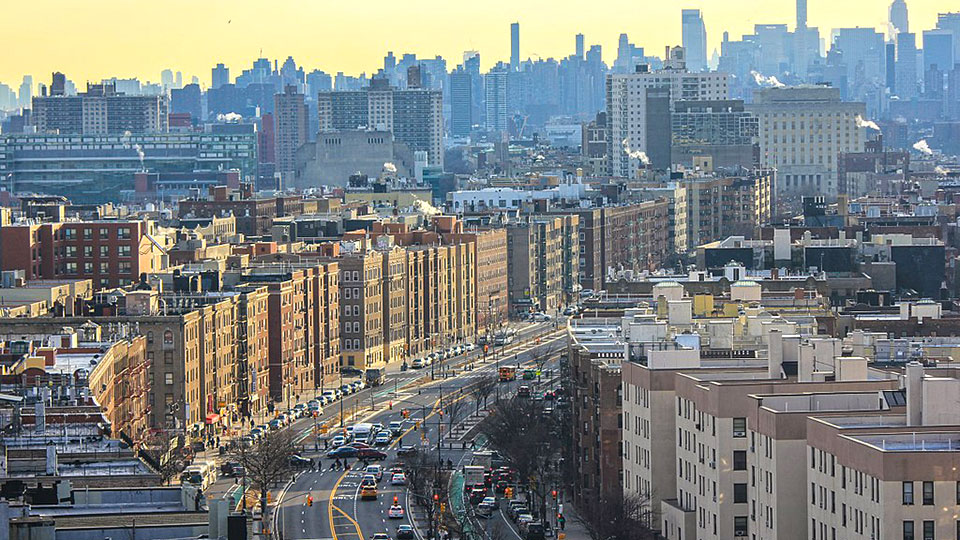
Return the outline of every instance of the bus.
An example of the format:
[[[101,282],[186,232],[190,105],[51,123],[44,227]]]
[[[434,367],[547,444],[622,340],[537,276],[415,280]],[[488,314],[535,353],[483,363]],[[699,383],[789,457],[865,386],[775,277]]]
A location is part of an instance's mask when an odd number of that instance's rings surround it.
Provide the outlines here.
[[[353,426],[352,433],[354,440],[372,445],[375,434],[375,430],[372,424],[368,423],[358,423]]]
[[[382,385],[385,381],[385,369],[367,369],[365,373],[365,378],[367,386],[377,386]]]
[[[499,382],[508,382],[516,380],[516,367],[499,367]]]
[[[217,478],[216,472],[216,468],[212,465],[206,462],[199,462],[186,468],[181,475],[180,480],[182,484],[189,484],[197,486],[202,490],[206,490],[209,486],[215,482]]]

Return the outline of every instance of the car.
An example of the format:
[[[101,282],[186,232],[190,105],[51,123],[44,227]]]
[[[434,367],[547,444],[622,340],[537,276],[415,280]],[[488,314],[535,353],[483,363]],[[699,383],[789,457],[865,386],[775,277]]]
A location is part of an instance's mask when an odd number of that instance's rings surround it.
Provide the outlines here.
[[[361,487],[368,486],[376,486],[379,480],[372,474],[364,474],[361,480],[360,485]]]
[[[357,449],[365,449],[370,448],[370,445],[366,444],[365,442],[359,441],[354,441],[349,443],[346,445]]]
[[[418,450],[416,446],[402,446],[398,447],[397,452],[397,456],[408,456],[416,454]]]
[[[391,438],[389,433],[385,432],[380,432],[382,433],[378,433],[374,441],[374,446],[385,446],[390,444]]]
[[[398,436],[402,433],[404,424],[403,421],[391,421],[388,427],[392,436]]]
[[[407,524],[402,524],[397,527],[397,531],[396,536],[397,540],[412,540],[415,538],[415,534],[414,530],[412,526]]]
[[[328,458],[335,458],[340,459],[345,458],[356,457],[358,454],[358,449],[348,446],[342,446],[334,449],[328,452],[327,455]]]
[[[374,432],[377,433],[383,430],[384,428],[383,424],[378,422],[377,423],[373,423],[371,424]]]
[[[378,495],[376,486],[368,486],[361,487],[360,494],[360,500],[376,500]]]
[[[400,486],[406,485],[406,475],[402,472],[395,472],[392,476],[390,481],[391,485],[395,485]]]
[[[345,384],[340,387],[340,392],[344,395],[348,395],[354,393],[355,389],[349,384]]]
[[[363,374],[362,370],[352,366],[346,366],[341,368],[340,372],[342,376],[346,377],[359,376]]]
[[[388,513],[388,518],[393,519],[402,519],[404,516],[404,510],[400,505],[396,504],[389,507]]]
[[[370,448],[362,448],[357,450],[356,456],[358,459],[369,460],[384,460],[388,456],[384,452]]]
[[[300,469],[311,468],[313,464],[312,460],[298,455],[291,455],[290,458],[290,464],[292,468]]]
[[[365,474],[374,476],[378,482],[382,480],[383,474],[383,470],[382,466],[377,464],[368,465],[365,470]]]
[[[466,351],[471,351],[475,350],[476,346],[475,344],[469,342],[465,344],[464,347]]]
[[[491,496],[488,496],[483,499],[480,504],[482,505],[485,504],[493,506],[497,506],[496,498]]]
[[[424,360],[421,358],[415,358],[411,363],[411,368],[416,369],[420,369],[424,367],[425,365]]]
[[[381,533],[375,533],[369,538],[372,540],[390,540],[390,538],[388,534],[380,532]]]
[[[271,420],[268,424],[269,428],[274,431],[278,430],[284,426],[284,425],[283,421],[278,418]]]
[[[517,391],[517,397],[526,398],[530,398],[531,392],[530,387],[526,385],[521,385]]]
[[[224,476],[235,476],[234,472],[236,468],[240,466],[239,463],[231,461],[226,461],[220,464],[220,474]]]
[[[525,531],[525,526],[530,523],[534,521],[534,516],[528,513],[524,513],[522,514],[518,514],[516,520],[519,529],[523,532]]]
[[[327,401],[327,403],[331,403],[337,399],[338,398],[337,394],[335,390],[325,390],[322,395]]]
[[[334,448],[346,445],[346,438],[342,435],[335,435],[330,441],[330,445],[334,447]]]

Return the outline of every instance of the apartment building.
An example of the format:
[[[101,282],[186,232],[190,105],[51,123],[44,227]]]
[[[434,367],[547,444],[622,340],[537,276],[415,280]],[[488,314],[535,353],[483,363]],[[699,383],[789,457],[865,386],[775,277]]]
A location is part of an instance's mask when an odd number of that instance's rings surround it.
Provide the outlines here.
[[[88,84],[86,91],[75,96],[57,95],[36,97],[32,98],[33,111],[31,118],[38,133],[55,133],[63,135],[99,135],[133,133],[155,133],[169,131],[168,121],[169,99],[167,95],[127,95],[117,91],[114,84]]]
[[[375,250],[357,249],[356,251],[343,253],[336,259],[340,268],[340,277],[341,367],[348,366],[364,369],[371,367],[382,367],[386,361],[384,353],[383,288],[383,254]]]
[[[407,339],[408,326],[407,285],[409,281],[406,251],[401,248],[393,246],[382,250],[382,274],[383,278],[382,293],[383,304],[382,309],[382,326],[384,334],[383,345],[383,357],[386,363],[403,361],[406,357],[409,347]]]
[[[298,149],[309,140],[309,110],[304,100],[305,96],[297,91],[296,86],[286,85],[281,93],[274,95],[275,138],[276,172],[292,175],[296,168],[295,156]]]
[[[463,231],[463,224],[452,216],[440,216],[434,219],[435,226],[445,242],[453,244],[471,244],[473,253],[472,258],[475,263],[474,291],[472,295],[475,301],[477,327],[481,329],[490,326],[496,326],[508,318],[507,235],[505,230],[497,228]]]
[[[532,311],[553,312],[572,300],[572,295],[579,287],[579,216],[569,214],[560,216],[533,216],[522,222],[510,223],[506,225],[509,276],[508,281],[510,308],[512,313]]]
[[[683,235],[688,249],[732,235],[755,237],[761,226],[769,223],[771,216],[772,190],[774,173],[770,171],[759,171],[748,176],[740,177],[720,177],[710,176],[686,178],[676,184],[684,191],[682,207],[677,208],[684,212],[686,228]]]
[[[90,279],[95,289],[109,288],[129,285],[139,280],[140,274],[160,271],[163,263],[163,252],[166,247],[166,239],[158,235],[154,221],[95,220],[91,221],[70,221],[45,223],[23,222],[0,227],[0,242],[3,252],[0,262],[3,270],[21,270],[27,280]]]
[[[287,195],[259,196],[254,193],[252,185],[244,183],[238,191],[225,186],[211,186],[207,197],[203,198],[198,197],[183,199],[177,203],[180,218],[210,218],[221,217],[232,214],[236,219],[236,232],[248,236],[260,236],[269,234],[275,218],[289,216],[294,216],[317,211],[317,200],[304,200],[300,195]]]

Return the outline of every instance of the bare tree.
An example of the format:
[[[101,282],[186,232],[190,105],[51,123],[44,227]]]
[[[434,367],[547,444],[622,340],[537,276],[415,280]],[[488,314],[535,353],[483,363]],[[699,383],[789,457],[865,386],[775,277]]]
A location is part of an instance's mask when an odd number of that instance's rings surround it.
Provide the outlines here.
[[[421,507],[425,512],[429,525],[428,538],[432,537],[439,510],[439,503],[446,500],[446,490],[441,487],[446,485],[438,462],[439,458],[436,453],[419,450],[413,453],[403,456],[402,460],[407,478],[407,488],[415,504]]]
[[[240,444],[230,452],[230,458],[244,467],[245,475],[250,482],[252,487],[260,491],[261,508],[265,523],[269,522],[267,499],[267,495],[270,488],[287,479],[292,471],[290,461],[295,452],[294,438],[291,430],[281,430],[268,433],[250,447]]]
[[[138,449],[138,453],[144,460],[159,476],[163,485],[167,484],[186,467],[186,460],[177,443],[177,436],[168,430],[158,430],[147,436]]]
[[[579,520],[592,540],[649,540],[657,537],[651,526],[657,520],[651,506],[649,497],[631,493],[622,497],[618,497],[616,501],[598,500],[587,504],[581,511]]]
[[[464,406],[464,401],[461,399],[451,399],[444,407],[445,418],[448,424],[448,436],[452,431]]]
[[[494,390],[497,384],[497,377],[492,375],[478,380],[473,386],[471,390],[476,402],[476,413],[479,414],[480,404],[482,400],[483,406],[486,407],[488,398]]]

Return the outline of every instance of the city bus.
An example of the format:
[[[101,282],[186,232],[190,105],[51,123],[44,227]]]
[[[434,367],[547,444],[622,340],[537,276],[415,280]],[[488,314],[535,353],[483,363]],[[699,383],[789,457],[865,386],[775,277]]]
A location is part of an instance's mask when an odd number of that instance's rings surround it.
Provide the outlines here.
[[[499,382],[508,382],[516,380],[516,367],[499,367]]]

